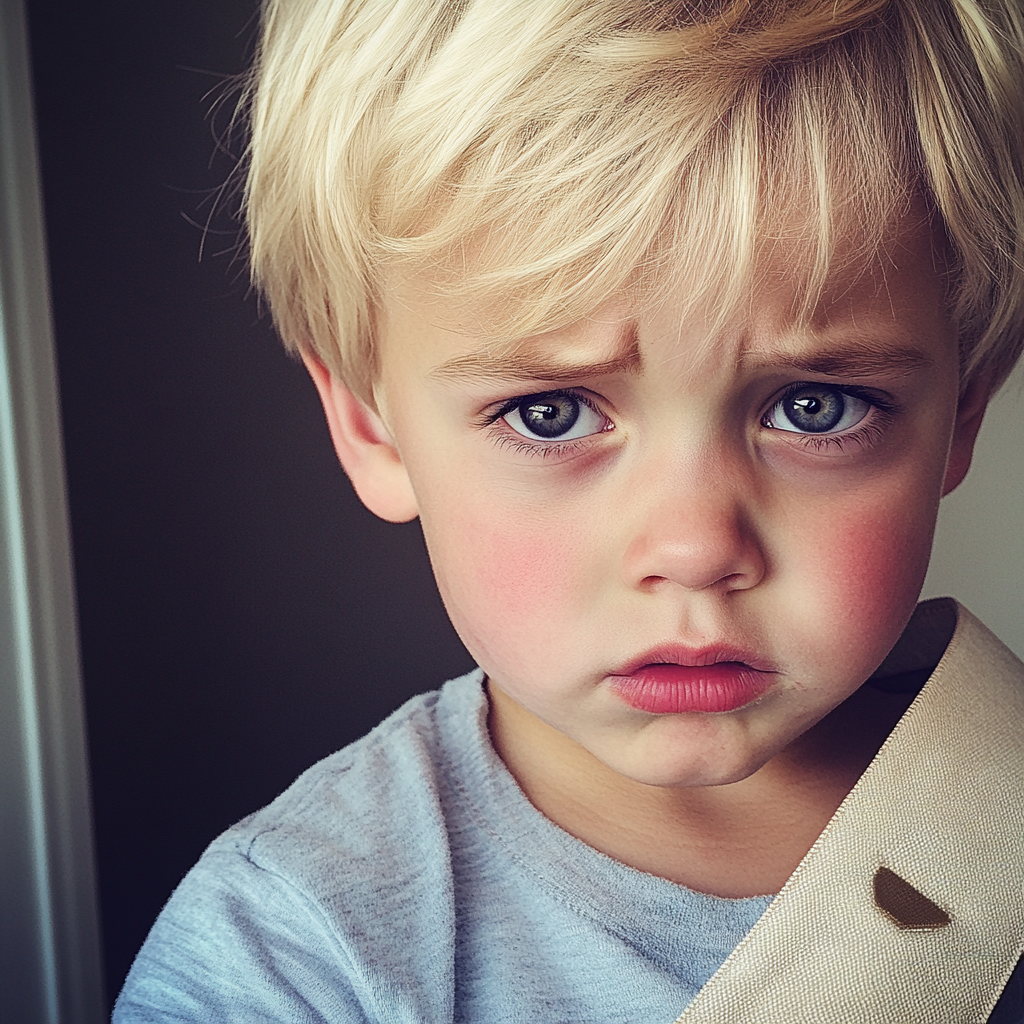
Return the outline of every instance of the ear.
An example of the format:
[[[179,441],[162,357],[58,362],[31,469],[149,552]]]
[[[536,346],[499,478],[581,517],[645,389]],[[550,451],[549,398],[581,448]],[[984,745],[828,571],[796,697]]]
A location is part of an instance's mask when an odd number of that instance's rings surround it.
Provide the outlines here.
[[[969,385],[959,401],[943,488],[943,496],[954,490],[964,479],[971,465],[975,444],[993,390],[986,379],[977,379]]]
[[[315,355],[303,353],[303,361],[314,382],[323,406],[335,451],[359,498],[368,509],[380,518],[392,522],[404,522],[417,518],[418,509],[411,483],[400,455],[390,433],[379,415],[353,394],[351,390],[337,379]]]

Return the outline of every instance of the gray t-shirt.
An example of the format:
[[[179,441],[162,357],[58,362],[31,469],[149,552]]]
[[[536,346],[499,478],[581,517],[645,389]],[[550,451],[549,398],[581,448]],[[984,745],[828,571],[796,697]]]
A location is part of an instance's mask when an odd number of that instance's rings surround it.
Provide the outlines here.
[[[134,963],[114,1012],[114,1024],[177,1022],[384,1022],[388,1024],[530,1022],[541,1024],[671,1024],[765,910],[772,896],[733,900],[704,895],[613,861],[558,828],[530,805],[490,745],[481,673],[475,672],[409,702],[364,738],[314,766],[268,807],[245,819],[214,842],[171,897]]]

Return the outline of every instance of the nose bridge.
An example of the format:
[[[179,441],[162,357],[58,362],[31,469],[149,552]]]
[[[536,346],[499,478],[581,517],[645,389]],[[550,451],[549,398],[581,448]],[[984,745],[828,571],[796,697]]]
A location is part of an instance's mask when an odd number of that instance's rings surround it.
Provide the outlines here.
[[[756,483],[750,462],[724,444],[706,441],[668,452],[653,453],[637,470],[635,516],[626,550],[626,572],[634,586],[669,581],[692,591],[717,586],[727,590],[748,589],[758,583],[765,573],[765,559],[756,524]]]

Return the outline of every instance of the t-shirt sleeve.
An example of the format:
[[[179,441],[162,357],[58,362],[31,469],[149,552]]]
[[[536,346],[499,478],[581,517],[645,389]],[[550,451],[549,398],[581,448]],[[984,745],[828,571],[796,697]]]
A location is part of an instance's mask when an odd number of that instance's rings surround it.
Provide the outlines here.
[[[317,905],[284,878],[253,863],[241,849],[209,850],[176,890],[158,918],[131,969],[114,1009],[113,1024],[162,1024],[166,1022],[280,1024],[362,1024],[368,1020],[358,997],[359,980],[354,977],[344,946]]]

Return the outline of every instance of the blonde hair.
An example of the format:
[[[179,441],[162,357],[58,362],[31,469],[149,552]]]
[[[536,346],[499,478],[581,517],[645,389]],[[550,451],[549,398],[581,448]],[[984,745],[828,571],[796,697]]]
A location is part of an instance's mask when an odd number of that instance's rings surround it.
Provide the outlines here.
[[[592,313],[610,295],[626,287],[655,295],[674,281],[688,281],[692,297],[726,312],[740,302],[760,257],[775,250],[793,262],[805,310],[812,308],[836,262],[865,265],[886,242],[886,231],[920,193],[948,240],[949,303],[960,334],[964,382],[980,371],[996,385],[1010,372],[1024,342],[1024,14],[1013,0],[383,0],[264,0],[262,36],[247,95],[251,134],[244,199],[253,272],[288,348],[313,352],[365,399],[371,400],[376,367],[375,323],[387,273],[424,271],[455,308],[481,309],[492,337],[511,339],[557,328]]]

